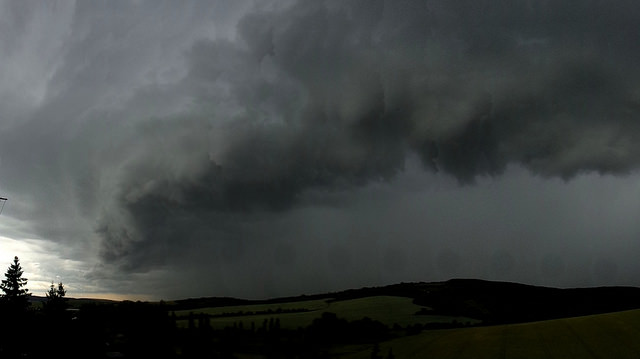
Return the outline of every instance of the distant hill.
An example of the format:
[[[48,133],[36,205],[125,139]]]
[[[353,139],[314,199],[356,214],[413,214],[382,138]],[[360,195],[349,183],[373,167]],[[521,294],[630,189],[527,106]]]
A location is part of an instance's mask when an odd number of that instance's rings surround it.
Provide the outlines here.
[[[423,293],[414,298],[414,303],[428,306],[440,313],[453,313],[479,319],[488,324],[496,324],[524,322],[579,316],[611,312],[640,308],[640,288],[634,287],[611,287],[577,288],[564,289],[544,287],[505,282],[496,282],[468,279],[455,279],[443,283],[427,285],[422,285]]]

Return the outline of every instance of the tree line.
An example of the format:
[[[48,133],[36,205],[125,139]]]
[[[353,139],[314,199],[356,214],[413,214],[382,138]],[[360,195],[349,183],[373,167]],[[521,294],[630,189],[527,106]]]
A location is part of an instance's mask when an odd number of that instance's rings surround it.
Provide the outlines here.
[[[52,282],[41,308],[32,308],[30,299],[31,295],[26,287],[28,279],[23,276],[24,272],[17,255],[5,273],[5,277],[0,284],[0,314],[6,324],[0,327],[0,357],[6,358],[23,357],[38,351],[37,345],[47,345],[47,340],[41,340],[40,336],[51,338],[57,338],[60,333],[53,332],[48,334],[44,333],[44,329],[52,329],[56,322],[60,330],[65,326],[62,322],[66,314],[67,305],[66,298],[66,290],[61,282],[56,285]]]
[[[213,318],[202,313],[188,315],[188,327],[178,326],[173,305],[162,302],[157,303],[124,301],[120,302],[89,302],[71,307],[67,301],[65,285],[52,283],[41,306],[32,305],[27,284],[19,259],[15,257],[0,285],[0,317],[4,321],[0,328],[0,358],[48,358],[52,357],[79,358],[121,357],[132,358],[214,358],[225,359],[237,358],[237,352],[269,358],[329,358],[332,347],[350,344],[372,344],[392,338],[407,329],[401,328],[393,329],[368,318],[352,321],[348,321],[326,312],[307,327],[294,329],[282,328],[278,317],[265,320],[261,327],[252,325],[244,329],[242,324],[215,330],[209,321]],[[394,358],[391,351],[385,356],[374,346],[370,358]]]
[[[30,305],[29,299],[31,295],[26,287],[28,279],[23,277],[24,272],[19,262],[19,258],[15,255],[14,260],[5,273],[5,277],[0,284],[0,289],[4,293],[0,295],[0,305],[3,309],[8,310],[14,313],[21,313],[29,309]],[[52,282],[50,288],[46,294],[46,300],[44,303],[44,308],[50,311],[57,310],[62,310],[66,309],[66,290],[60,281],[57,286]]]

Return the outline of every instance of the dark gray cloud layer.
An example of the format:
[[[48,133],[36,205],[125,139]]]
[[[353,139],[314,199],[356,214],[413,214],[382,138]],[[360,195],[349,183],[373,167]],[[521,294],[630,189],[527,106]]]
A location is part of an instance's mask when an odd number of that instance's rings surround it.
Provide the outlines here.
[[[315,221],[347,230],[339,225],[359,209],[368,225],[389,201],[375,202],[371,212],[358,207],[378,184],[400,198],[412,186],[424,188],[405,177],[416,159],[424,171],[452,180],[466,194],[480,181],[524,168],[533,176],[570,180],[580,176],[632,174],[640,163],[640,76],[636,65],[640,60],[640,7],[633,2],[471,1],[316,1],[249,3],[191,2],[177,10],[172,3],[81,3],[66,13],[68,29],[61,26],[56,38],[62,45],[47,51],[58,61],[46,68],[49,78],[37,107],[12,109],[25,119],[10,125],[2,137],[3,167],[20,170],[22,175],[8,178],[6,186],[42,205],[49,197],[67,209],[23,208],[21,216],[33,219],[39,233],[83,252],[98,251],[100,263],[90,278],[110,278],[115,273],[143,273],[177,267],[189,260],[195,272],[234,271],[232,277],[251,277],[272,264],[259,264],[260,251],[271,252],[281,266],[302,266],[294,258],[311,253],[325,234],[343,239],[322,249],[330,266],[370,273],[381,267],[401,273],[411,258],[403,246],[375,247],[384,253],[368,253],[377,259],[362,263],[353,258],[367,247],[365,224],[351,234],[310,228]],[[449,249],[442,247],[432,261],[443,275],[469,274],[456,244]],[[385,236],[410,238],[423,231],[416,221],[406,224],[396,219],[369,236],[386,244]],[[488,274],[511,271],[516,264],[512,246],[506,245],[483,261]],[[553,250],[540,261],[545,276],[561,275],[567,266]],[[608,273],[617,271],[603,258],[596,267]],[[13,20],[39,10],[16,8]],[[278,288],[280,278],[254,279]],[[409,171],[416,178],[432,181],[437,177]],[[76,238],[84,233],[92,237],[78,247]],[[290,288],[300,282],[283,279],[282,287]],[[16,42],[4,41],[1,46],[16,50]],[[465,236],[452,229],[441,236]],[[30,31],[13,29],[17,37]]]

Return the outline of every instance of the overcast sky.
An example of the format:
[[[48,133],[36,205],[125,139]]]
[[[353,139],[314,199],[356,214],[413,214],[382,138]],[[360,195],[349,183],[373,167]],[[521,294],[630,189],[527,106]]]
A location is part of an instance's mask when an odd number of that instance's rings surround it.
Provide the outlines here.
[[[640,285],[640,11],[637,1],[372,1],[0,1],[0,195],[9,198],[0,217],[0,264],[19,256],[32,292],[42,296],[51,281],[66,283],[70,296],[103,296],[151,299],[173,299],[195,296],[276,297],[413,281],[436,281],[459,277],[504,280],[551,286]]]

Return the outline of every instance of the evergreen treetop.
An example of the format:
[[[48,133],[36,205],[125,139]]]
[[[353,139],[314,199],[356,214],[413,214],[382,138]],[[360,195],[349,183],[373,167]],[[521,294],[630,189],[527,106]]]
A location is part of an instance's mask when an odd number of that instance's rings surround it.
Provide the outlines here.
[[[64,298],[66,294],[66,290],[63,285],[62,282],[58,283],[57,288],[53,282],[52,282],[49,290],[46,294],[47,301],[44,304],[45,310],[52,311],[63,311],[66,307],[66,298]]]
[[[0,289],[5,293],[1,295],[2,301],[18,308],[16,309],[25,309],[29,304],[28,300],[30,295],[25,287],[27,283],[27,278],[22,277],[23,271],[19,262],[19,258],[15,255],[13,263],[10,265],[5,274],[5,277],[0,284]]]

